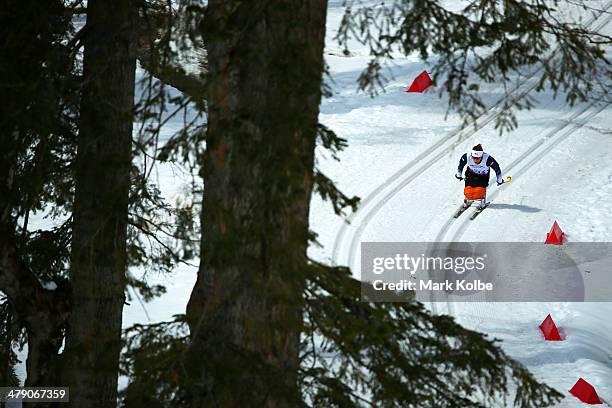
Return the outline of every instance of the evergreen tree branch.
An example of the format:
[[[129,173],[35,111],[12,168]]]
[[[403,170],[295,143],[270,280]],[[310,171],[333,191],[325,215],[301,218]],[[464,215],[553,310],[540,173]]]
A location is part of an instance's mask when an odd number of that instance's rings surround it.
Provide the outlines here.
[[[206,68],[204,45],[200,43],[192,44],[194,49],[200,56],[200,69],[198,74],[187,72],[174,58],[170,58],[170,48],[169,44],[174,38],[172,23],[178,17],[164,0],[147,1],[143,7],[141,29],[138,35],[137,57],[142,67],[164,83],[175,88],[195,101],[203,101],[205,96],[206,84],[205,78]]]
[[[309,283],[305,293],[306,305],[304,337],[314,336],[319,339],[319,347],[309,346],[310,342],[302,342],[301,382],[305,385],[304,392],[313,406],[356,407],[376,406],[381,407],[485,407],[509,396],[510,384],[516,384],[514,407],[529,408],[549,406],[559,401],[563,396],[548,386],[538,383],[524,367],[504,353],[497,341],[488,339],[482,334],[460,327],[450,316],[436,316],[427,311],[422,304],[413,301],[395,302],[370,302],[362,296],[363,283],[353,278],[347,268],[327,266],[312,260]]]
[[[360,198],[356,196],[350,197],[346,195],[338,189],[332,180],[330,179],[318,169],[315,169],[313,179],[314,187],[314,191],[320,195],[323,200],[329,200],[333,206],[334,212],[338,215],[342,214],[344,209],[348,207],[353,211],[356,211],[360,200]]]
[[[0,296],[0,384],[7,386],[18,386],[20,382],[15,369],[16,365],[19,361],[14,349],[14,345],[18,339],[20,329],[16,323],[12,308],[6,297]]]

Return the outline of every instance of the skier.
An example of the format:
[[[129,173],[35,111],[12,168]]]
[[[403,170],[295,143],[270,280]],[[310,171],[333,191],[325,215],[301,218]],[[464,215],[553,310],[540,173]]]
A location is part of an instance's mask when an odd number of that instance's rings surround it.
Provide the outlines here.
[[[489,178],[490,168],[493,168],[497,177],[497,185],[503,184],[502,173],[499,165],[493,157],[483,151],[481,143],[472,148],[470,154],[466,153],[461,156],[459,163],[458,170],[455,176],[458,180],[463,180],[462,173],[467,163],[467,168],[465,174],[464,202],[462,207],[467,208],[476,200],[480,200],[479,209],[483,209],[486,205],[486,189],[489,183]]]

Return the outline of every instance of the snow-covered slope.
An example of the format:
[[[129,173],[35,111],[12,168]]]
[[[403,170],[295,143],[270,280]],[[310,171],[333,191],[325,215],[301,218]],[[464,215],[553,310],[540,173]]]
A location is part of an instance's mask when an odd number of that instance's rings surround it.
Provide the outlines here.
[[[359,276],[360,243],[366,241],[453,241],[542,242],[555,219],[560,223],[570,241],[612,241],[612,108],[599,104],[582,104],[572,107],[565,106],[562,96],[556,99],[549,93],[538,94],[536,109],[518,114],[519,129],[501,136],[490,124],[475,132],[452,133],[459,123],[455,114],[444,120],[446,102],[434,93],[408,94],[401,92],[426,66],[414,58],[398,59],[386,93],[374,99],[355,92],[355,81],[367,58],[365,50],[357,48],[351,57],[339,57],[335,51],[326,57],[335,80],[334,97],[323,102],[321,118],[323,122],[349,141],[349,146],[341,155],[341,162],[335,162],[321,153],[318,164],[347,193],[364,197],[360,211],[350,216],[350,225],[337,218],[326,203],[313,198],[311,222],[324,248],[311,248],[311,255],[323,260],[351,266]],[[451,313],[463,324],[500,339],[505,350],[530,368],[539,377],[565,394],[581,376],[595,386],[602,399],[612,402],[612,303],[462,303],[430,305],[438,313]],[[479,142],[500,162],[504,174],[513,176],[512,183],[489,189],[488,199],[493,200],[492,206],[472,222],[465,215],[455,221],[451,218],[462,199],[463,184],[456,181],[453,176],[460,155]],[[549,312],[568,335],[565,342],[543,342],[538,326]],[[343,10],[331,6],[328,19],[328,48],[333,50],[332,36]],[[584,405],[569,395],[559,406],[578,407]],[[491,86],[491,103],[502,93]],[[602,31],[610,33],[612,24],[607,24]]]

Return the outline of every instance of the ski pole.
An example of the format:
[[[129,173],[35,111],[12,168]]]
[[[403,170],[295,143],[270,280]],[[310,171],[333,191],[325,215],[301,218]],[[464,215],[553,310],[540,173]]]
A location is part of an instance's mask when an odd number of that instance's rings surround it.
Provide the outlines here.
[[[503,183],[498,183],[498,186],[500,186],[506,183],[508,183],[512,181],[512,177],[508,175],[506,179],[501,182]]]

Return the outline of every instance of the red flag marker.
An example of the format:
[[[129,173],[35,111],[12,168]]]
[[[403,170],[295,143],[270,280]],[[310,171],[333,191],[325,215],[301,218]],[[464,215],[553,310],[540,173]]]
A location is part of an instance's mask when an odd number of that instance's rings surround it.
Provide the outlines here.
[[[542,332],[546,341],[560,341],[564,340],[561,337],[557,327],[550,314],[546,318],[539,327]]]
[[[581,377],[569,392],[581,401],[587,404],[593,404],[591,405],[599,404],[603,404],[593,386],[587,382]]]
[[[563,241],[564,233],[561,229],[557,222],[558,221],[555,221],[549,233],[547,233],[547,237],[545,241],[546,244],[552,244],[561,245]]]
[[[409,88],[406,92],[413,93],[421,93],[431,85],[432,81],[428,74],[425,70],[419,74],[412,83]]]

